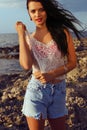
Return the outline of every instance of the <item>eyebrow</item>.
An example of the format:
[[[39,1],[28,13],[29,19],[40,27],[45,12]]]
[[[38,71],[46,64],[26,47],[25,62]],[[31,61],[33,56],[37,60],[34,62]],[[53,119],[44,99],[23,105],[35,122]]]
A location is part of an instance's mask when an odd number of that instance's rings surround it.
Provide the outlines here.
[[[38,10],[43,9],[44,10],[43,6],[42,8],[41,6]],[[38,9],[29,9],[30,11],[32,10],[36,10]]]

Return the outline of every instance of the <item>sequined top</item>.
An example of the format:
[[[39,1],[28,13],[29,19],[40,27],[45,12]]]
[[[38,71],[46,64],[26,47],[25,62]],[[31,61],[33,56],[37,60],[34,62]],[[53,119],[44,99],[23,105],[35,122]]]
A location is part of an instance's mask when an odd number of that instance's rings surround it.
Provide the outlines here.
[[[32,71],[33,73],[39,71],[41,71],[43,73],[50,71],[54,69],[56,69],[61,66],[64,65],[64,58],[61,53],[59,49],[58,51],[58,48],[54,40],[52,40],[48,43],[46,44],[39,41],[35,38],[32,36],[28,36],[28,33],[26,36],[26,40],[28,44],[31,51],[32,56],[33,58],[33,62],[34,60],[32,67]],[[56,79],[61,79],[59,80],[65,79],[65,75],[63,75],[59,77]]]

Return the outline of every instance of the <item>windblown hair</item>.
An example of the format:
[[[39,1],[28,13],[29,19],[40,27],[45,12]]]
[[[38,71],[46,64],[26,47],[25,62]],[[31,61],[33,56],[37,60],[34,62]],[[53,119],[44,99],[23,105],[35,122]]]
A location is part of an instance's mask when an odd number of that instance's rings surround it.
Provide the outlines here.
[[[80,23],[78,19],[69,11],[63,8],[61,4],[55,0],[27,0],[27,10],[28,8],[28,3],[31,1],[40,2],[45,10],[47,14],[47,19],[46,23],[47,27],[56,43],[57,43],[58,47],[63,54],[66,55],[68,53],[68,49],[67,38],[64,30],[66,30],[68,33],[68,29],[72,30],[80,41],[80,35],[81,35],[80,31],[76,28],[75,23],[80,25]]]

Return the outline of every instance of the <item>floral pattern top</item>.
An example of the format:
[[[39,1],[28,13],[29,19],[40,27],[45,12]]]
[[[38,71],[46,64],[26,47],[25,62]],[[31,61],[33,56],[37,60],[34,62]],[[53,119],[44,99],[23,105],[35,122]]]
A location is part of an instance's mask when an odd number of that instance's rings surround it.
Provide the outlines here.
[[[64,65],[64,58],[61,53],[57,46],[57,45],[54,40],[52,40],[48,43],[46,44],[39,41],[35,38],[33,36],[29,36],[27,33],[26,38],[26,40],[28,44],[30,49],[31,49],[31,51],[33,58],[34,62],[32,67],[33,73],[37,71],[42,71],[40,72],[45,73],[54,69],[56,69],[61,66]],[[58,79],[65,79],[65,75],[61,75],[63,76],[58,77]]]

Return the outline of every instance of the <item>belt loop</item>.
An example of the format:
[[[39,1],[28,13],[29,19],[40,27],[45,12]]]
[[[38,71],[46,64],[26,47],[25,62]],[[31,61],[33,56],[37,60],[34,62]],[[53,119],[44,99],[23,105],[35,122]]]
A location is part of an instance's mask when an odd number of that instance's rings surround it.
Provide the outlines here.
[[[46,88],[46,84],[44,84],[43,88]]]
[[[53,84],[51,87],[52,92],[51,93],[52,96],[54,93],[54,89],[55,85]]]

